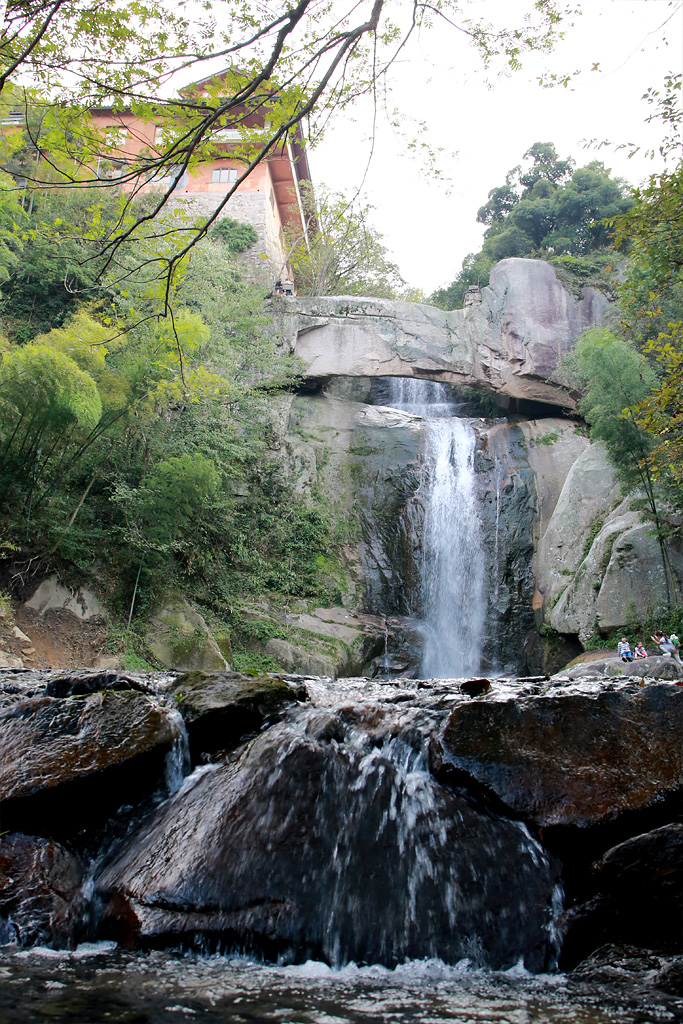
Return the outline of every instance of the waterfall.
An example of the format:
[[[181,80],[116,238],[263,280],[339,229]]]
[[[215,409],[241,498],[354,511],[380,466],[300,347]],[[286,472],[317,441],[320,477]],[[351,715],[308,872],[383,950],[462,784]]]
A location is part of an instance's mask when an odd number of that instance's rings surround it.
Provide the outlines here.
[[[458,407],[452,400],[445,385],[428,381],[396,379],[390,389],[390,403],[423,416],[425,420],[425,460],[422,478],[412,515],[421,538],[421,556],[419,562],[419,602],[424,623],[425,643],[421,672],[424,677],[458,677],[480,672],[486,608],[483,538],[475,486],[474,461],[476,434],[471,424],[456,415]]]

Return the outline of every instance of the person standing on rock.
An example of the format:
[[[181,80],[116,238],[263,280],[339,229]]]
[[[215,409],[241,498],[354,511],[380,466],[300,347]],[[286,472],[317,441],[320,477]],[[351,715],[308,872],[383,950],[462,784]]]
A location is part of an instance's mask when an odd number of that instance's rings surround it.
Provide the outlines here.
[[[617,655],[620,656],[623,662],[633,662],[633,655],[631,651],[629,643],[626,637],[622,636],[618,644],[617,651]]]

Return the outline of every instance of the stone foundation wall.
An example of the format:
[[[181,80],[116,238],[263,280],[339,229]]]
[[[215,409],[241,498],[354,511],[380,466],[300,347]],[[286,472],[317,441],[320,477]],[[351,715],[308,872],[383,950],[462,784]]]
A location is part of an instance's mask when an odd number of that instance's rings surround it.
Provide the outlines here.
[[[257,243],[239,257],[240,262],[245,263],[256,280],[272,285],[282,274],[283,258],[271,208],[266,192],[237,192],[231,199],[218,218],[227,217],[250,224],[256,230],[258,237]],[[225,196],[220,193],[182,193],[171,200],[171,207],[184,207],[190,212],[206,218],[212,215]]]

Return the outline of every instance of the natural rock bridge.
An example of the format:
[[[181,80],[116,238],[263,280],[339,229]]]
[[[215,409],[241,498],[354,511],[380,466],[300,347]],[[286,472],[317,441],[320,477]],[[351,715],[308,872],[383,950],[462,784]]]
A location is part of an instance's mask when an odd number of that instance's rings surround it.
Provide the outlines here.
[[[518,399],[526,399],[574,409],[574,397],[549,379],[561,355],[570,349],[581,332],[602,320],[609,303],[603,294],[589,287],[578,300],[559,283],[552,267],[546,262],[513,258],[502,261],[491,272],[490,285],[474,295],[464,309],[447,312],[425,305],[387,300],[346,297],[316,297],[282,301],[280,308],[290,346],[303,363],[306,379],[326,383],[334,377],[362,377],[385,376],[416,377],[469,386]]]

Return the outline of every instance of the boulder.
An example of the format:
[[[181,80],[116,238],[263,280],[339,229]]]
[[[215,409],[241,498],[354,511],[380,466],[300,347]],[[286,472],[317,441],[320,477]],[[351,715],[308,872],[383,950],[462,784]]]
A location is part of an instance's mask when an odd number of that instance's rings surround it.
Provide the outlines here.
[[[680,949],[683,908],[683,824],[675,822],[630,839],[609,850],[595,867],[599,891],[607,897],[608,907],[613,919],[612,926],[615,941],[633,943],[655,949],[669,949],[675,952]]]
[[[95,595],[87,589],[83,588],[70,589],[66,586],[55,576],[44,580],[26,603],[27,607],[36,610],[41,615],[53,610],[65,610],[84,620],[97,619],[103,619],[107,617],[104,607]]]
[[[164,668],[179,670],[197,669],[207,671],[227,669],[228,664],[202,615],[180,595],[167,595],[149,619],[146,640],[149,648],[154,656]]]
[[[316,676],[333,677],[337,676],[337,661],[328,655],[316,652],[282,639],[272,638],[265,643],[265,650],[284,671]]]
[[[404,743],[382,744],[360,729],[358,715],[344,719],[324,709],[307,712],[303,722],[277,724],[248,745],[236,760],[200,769],[99,869],[94,885],[105,906],[101,934],[129,943],[200,942],[242,948],[273,959],[322,959],[338,965],[350,960],[394,964],[408,957],[440,957],[452,963],[465,956],[478,964],[509,968],[522,958],[529,969],[541,970],[553,957],[550,909],[556,878],[541,849],[518,824],[497,820],[436,783],[420,765],[419,754]]]
[[[348,297],[299,298],[288,303],[282,326],[283,336],[289,334],[290,346],[304,365],[303,377],[325,382],[335,377],[412,376],[478,387],[510,396],[574,408],[574,397],[549,379],[561,355],[569,349],[582,331],[601,320],[608,308],[606,297],[587,287],[579,300],[564,289],[548,262],[513,258],[501,261],[491,270],[489,286],[481,290],[481,301],[461,310],[443,311],[426,305],[389,300]]]
[[[45,690],[47,696],[62,698],[105,691],[135,690],[141,692],[150,693],[150,685],[140,677],[129,673],[124,673],[111,669],[83,669],[76,671],[67,671],[54,674],[48,679]]]
[[[150,697],[133,691],[106,692],[65,699],[38,697],[20,702],[0,710],[0,797],[3,825],[40,834],[51,834],[97,820],[121,805],[156,787],[163,778],[165,756],[177,737],[178,727],[173,715]]]
[[[564,927],[563,964],[570,967],[604,944],[626,944],[666,952],[678,952],[681,942],[681,919],[683,912],[683,825],[675,822],[634,837],[610,849],[593,868],[594,896],[565,915]]]
[[[557,681],[562,680],[577,681],[585,679],[616,678],[622,677],[626,678],[676,681],[683,680],[683,667],[673,658],[666,656],[652,656],[645,659],[638,659],[629,663],[616,656],[597,658],[589,662],[581,662],[563,670],[553,677]]]
[[[683,689],[660,682],[632,692],[622,690],[591,695],[573,694],[500,701],[480,700],[458,706],[451,714],[435,754],[435,768],[476,782],[513,813],[539,826],[569,825],[588,826],[610,821],[627,812],[642,811],[683,788],[683,747],[679,739],[683,728]]]
[[[297,701],[297,690],[278,677],[268,676],[252,677],[233,672],[207,673],[195,671],[178,676],[170,691],[170,695],[175,698],[186,725],[194,760],[201,753],[228,749],[234,746],[245,736],[278,719],[284,708]]]
[[[86,900],[82,891],[83,869],[77,857],[52,840],[14,833],[0,836],[0,931],[4,933],[8,941],[24,945],[51,945],[59,948],[73,946],[82,932],[86,913]]]

